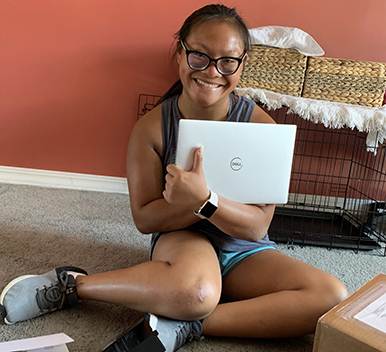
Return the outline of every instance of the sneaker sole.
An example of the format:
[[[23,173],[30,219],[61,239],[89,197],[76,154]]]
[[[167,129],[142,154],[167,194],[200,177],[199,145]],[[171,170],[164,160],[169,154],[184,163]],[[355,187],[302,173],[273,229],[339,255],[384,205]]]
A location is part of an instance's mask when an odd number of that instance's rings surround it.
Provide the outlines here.
[[[25,276],[21,276],[13,280],[4,288],[2,293],[0,297],[0,303],[3,307],[4,299],[4,298],[6,294],[10,289],[12,286],[21,281],[28,278],[38,276],[36,275],[23,275]],[[3,318],[4,322],[8,325],[11,325],[15,323],[9,322],[5,317]]]

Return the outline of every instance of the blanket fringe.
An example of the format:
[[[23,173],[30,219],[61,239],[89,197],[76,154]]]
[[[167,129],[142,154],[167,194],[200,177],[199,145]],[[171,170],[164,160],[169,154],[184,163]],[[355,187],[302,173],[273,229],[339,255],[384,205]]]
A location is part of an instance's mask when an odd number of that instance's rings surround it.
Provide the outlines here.
[[[291,96],[260,89],[252,88],[236,88],[235,93],[239,95],[244,96],[252,100],[261,102],[270,110],[276,110],[284,107],[288,107],[287,113],[297,114],[302,118],[317,123],[321,123],[327,128],[339,129],[345,127],[353,129],[356,128],[358,131],[367,133],[367,150],[376,154],[377,149],[379,144],[383,144],[386,138],[386,104],[380,108],[374,108],[357,105],[325,101]]]

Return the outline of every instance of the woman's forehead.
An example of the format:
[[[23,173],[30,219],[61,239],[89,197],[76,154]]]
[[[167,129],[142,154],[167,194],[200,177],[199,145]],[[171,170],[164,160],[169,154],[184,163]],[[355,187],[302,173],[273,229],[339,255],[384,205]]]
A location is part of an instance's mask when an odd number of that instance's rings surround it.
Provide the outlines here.
[[[221,29],[222,32],[232,33],[234,36],[238,36],[242,41],[242,36],[237,27],[231,23],[227,21],[214,20],[210,20],[202,23],[197,24],[193,27],[192,28],[188,36],[189,37],[190,37],[194,35],[208,35],[212,34],[212,32],[216,33],[217,32]]]
[[[189,35],[186,40],[189,45],[199,46],[192,49],[196,50],[203,49],[209,50],[220,46],[225,51],[231,51],[233,52],[244,51],[244,43],[241,35],[237,29],[232,25],[226,22],[210,21],[211,22],[206,22],[196,26]]]

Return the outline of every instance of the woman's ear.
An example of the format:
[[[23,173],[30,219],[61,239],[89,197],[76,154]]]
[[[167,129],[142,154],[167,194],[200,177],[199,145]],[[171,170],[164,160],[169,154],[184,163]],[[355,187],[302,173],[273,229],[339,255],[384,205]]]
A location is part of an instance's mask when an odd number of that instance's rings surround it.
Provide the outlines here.
[[[245,68],[245,65],[248,59],[248,54],[246,53],[242,63],[242,72]]]
[[[181,58],[182,48],[180,43],[178,41],[177,45],[177,49],[176,53],[177,63],[180,64],[181,62]]]

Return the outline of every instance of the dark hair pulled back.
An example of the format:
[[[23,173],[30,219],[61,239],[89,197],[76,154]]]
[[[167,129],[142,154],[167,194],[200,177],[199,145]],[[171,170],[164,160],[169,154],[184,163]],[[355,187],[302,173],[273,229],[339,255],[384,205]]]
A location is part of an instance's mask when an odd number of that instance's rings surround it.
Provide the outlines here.
[[[233,26],[239,33],[244,43],[244,51],[249,51],[250,37],[248,28],[243,19],[238,14],[234,8],[230,8],[221,4],[210,4],[212,5],[207,5],[195,11],[187,18],[178,32],[173,36],[177,42],[177,45],[173,56],[174,58],[180,47],[180,41],[186,41],[186,40],[195,28],[204,23],[211,21],[219,21],[226,22]],[[180,80],[178,80],[160,99],[157,103],[157,106],[165,100],[182,93],[183,86]]]

